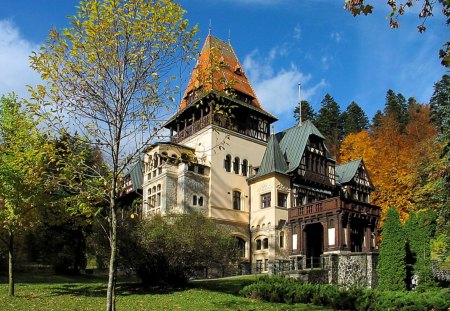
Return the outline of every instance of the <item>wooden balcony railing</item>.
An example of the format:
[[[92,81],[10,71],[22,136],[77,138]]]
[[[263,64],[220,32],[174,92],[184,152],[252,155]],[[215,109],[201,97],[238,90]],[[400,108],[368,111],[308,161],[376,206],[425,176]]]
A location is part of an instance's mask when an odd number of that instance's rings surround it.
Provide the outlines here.
[[[344,210],[353,211],[358,213],[367,214],[373,216],[380,216],[380,208],[376,206],[372,205],[368,203],[355,201],[351,200],[342,199],[338,197],[331,198],[319,201],[309,204],[298,206],[289,209],[289,218],[295,218],[322,213],[324,212],[338,210]]]

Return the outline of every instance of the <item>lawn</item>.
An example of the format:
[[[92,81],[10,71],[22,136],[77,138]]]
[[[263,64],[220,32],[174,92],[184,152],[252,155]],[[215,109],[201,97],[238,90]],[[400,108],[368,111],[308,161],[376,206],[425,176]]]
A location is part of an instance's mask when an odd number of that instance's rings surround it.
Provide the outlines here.
[[[328,310],[321,307],[316,307],[309,305],[292,305],[271,303],[244,298],[237,295],[241,288],[255,280],[255,276],[248,276],[216,280],[194,281],[188,288],[171,290],[149,289],[145,290],[138,287],[136,283],[121,280],[118,284],[117,293],[117,310],[196,310],[202,311],[215,310],[319,310]],[[0,278],[0,306],[1,311],[16,310],[100,310],[105,309],[106,295],[106,278],[93,276],[79,276],[69,277],[59,276],[47,273],[31,274],[18,274],[16,288],[16,297],[12,298],[7,296],[7,286],[5,277]]]

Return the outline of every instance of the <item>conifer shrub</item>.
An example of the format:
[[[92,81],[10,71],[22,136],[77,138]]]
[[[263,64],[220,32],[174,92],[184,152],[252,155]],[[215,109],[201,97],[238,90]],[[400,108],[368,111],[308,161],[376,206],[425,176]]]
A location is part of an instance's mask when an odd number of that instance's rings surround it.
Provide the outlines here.
[[[389,290],[393,291],[406,289],[405,279],[406,275],[405,252],[405,244],[406,240],[403,228],[399,218],[399,214],[396,208],[390,208],[388,209],[383,227],[382,236],[378,261],[377,270],[378,285],[377,288],[381,290]]]

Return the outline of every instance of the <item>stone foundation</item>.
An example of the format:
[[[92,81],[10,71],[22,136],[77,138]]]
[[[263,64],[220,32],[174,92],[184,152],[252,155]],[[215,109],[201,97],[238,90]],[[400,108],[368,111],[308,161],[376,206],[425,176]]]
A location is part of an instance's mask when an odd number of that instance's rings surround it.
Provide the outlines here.
[[[378,253],[351,253],[347,254],[339,254],[321,255],[324,270],[328,271],[328,284],[335,284],[347,288],[353,286],[374,288],[376,285],[376,269]]]

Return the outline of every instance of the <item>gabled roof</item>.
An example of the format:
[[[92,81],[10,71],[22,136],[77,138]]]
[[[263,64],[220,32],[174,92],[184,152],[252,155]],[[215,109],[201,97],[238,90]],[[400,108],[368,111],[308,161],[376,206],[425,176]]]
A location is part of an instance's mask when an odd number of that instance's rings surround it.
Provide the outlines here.
[[[258,171],[256,175],[251,178],[252,179],[276,172],[278,173],[287,174],[297,169],[303,156],[306,146],[311,135],[324,139],[323,135],[320,132],[313,124],[312,122],[308,120],[299,125],[297,125],[282,132],[272,135],[268,143],[267,148]]]
[[[271,173],[278,173],[285,174],[288,168],[286,160],[281,150],[277,138],[272,134],[269,140],[260,166],[256,175],[252,177],[252,179],[261,177],[267,175]]]
[[[138,189],[142,189],[143,179],[143,172],[144,174],[143,166],[142,164],[143,160],[140,156],[138,158],[128,165],[124,170],[124,175],[129,175],[131,179],[133,187],[133,191],[137,191]]]
[[[304,152],[306,146],[309,138],[312,134],[320,138],[325,139],[318,129],[315,127],[311,121],[307,120],[300,125],[301,126],[297,125],[284,131],[279,133],[276,135],[279,140],[281,152],[286,155],[288,162],[288,168],[287,172],[291,172],[298,168]]]
[[[224,91],[229,87],[244,94],[251,97],[251,105],[263,110],[252,87],[231,45],[215,37],[208,35],[203,46],[196,65],[193,70],[190,80],[179,109],[180,111],[188,106],[187,97],[189,93],[200,90],[205,93],[212,90]]]
[[[350,182],[354,177],[356,173],[362,162],[362,159],[358,159],[336,166],[336,168],[335,168],[337,180],[339,183],[344,184]]]

